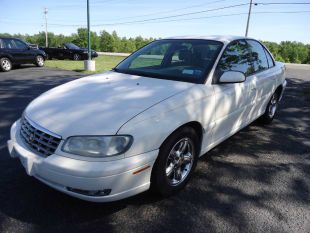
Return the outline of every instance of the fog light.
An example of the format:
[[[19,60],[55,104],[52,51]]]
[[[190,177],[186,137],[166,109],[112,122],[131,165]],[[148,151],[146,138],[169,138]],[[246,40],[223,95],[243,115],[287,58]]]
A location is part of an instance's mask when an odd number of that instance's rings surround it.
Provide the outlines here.
[[[95,190],[84,190],[68,187],[67,186],[67,190],[72,192],[84,195],[91,196],[106,196],[110,194],[111,193],[111,189]]]

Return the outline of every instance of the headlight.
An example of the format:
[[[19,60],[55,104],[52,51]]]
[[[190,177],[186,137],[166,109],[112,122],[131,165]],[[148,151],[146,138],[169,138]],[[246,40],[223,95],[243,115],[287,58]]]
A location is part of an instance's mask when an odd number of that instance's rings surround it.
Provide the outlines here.
[[[117,135],[113,136],[77,136],[69,137],[65,142],[62,148],[64,152],[70,153],[83,156],[96,157],[106,157],[113,156],[121,154],[125,152],[129,149],[131,145],[133,140],[132,136],[126,135]]]

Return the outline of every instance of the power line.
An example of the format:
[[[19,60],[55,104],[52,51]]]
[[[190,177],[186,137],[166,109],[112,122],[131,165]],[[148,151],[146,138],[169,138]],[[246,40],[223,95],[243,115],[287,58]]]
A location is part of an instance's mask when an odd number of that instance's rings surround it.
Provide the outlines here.
[[[175,18],[185,16],[191,15],[198,14],[215,11],[232,8],[248,5],[251,3],[244,3],[242,4],[238,4],[226,6],[200,11],[191,12],[187,13],[173,15],[161,17],[152,18],[146,19],[129,21],[112,23],[96,24],[91,25],[94,27],[107,26],[122,25],[127,24],[140,23],[154,21],[165,19]],[[299,4],[297,5],[306,4],[310,4],[310,3],[302,3],[300,2],[296,3],[290,2],[292,3],[280,3],[282,2],[274,3],[269,3],[259,2],[255,3],[255,2],[251,4],[255,4],[266,5],[279,4]],[[79,24],[66,24],[68,25],[62,24],[54,24],[54,26],[60,26],[77,27],[82,26]]]
[[[224,2],[229,0],[217,0],[215,1],[209,2],[197,5],[188,5],[190,6],[174,9],[172,9],[165,11],[156,12],[148,14],[143,14],[134,16],[130,16],[118,18],[116,19],[117,21],[125,19],[133,19],[148,16],[158,15],[162,15],[167,13],[181,11],[204,6],[209,5],[216,3]],[[111,21],[114,22],[116,21],[114,20],[108,20],[107,22]],[[93,0],[91,3],[94,3]],[[64,20],[60,20],[58,21],[62,21]],[[93,4],[91,4],[92,7]],[[77,25],[79,24],[74,24]]]
[[[191,18],[179,19],[170,20],[153,22],[147,22],[150,23],[161,23],[172,22],[185,21],[195,20],[202,19],[217,18],[233,16],[246,15],[249,13],[247,12],[244,12],[240,13],[226,14],[210,16],[195,17]],[[256,12],[252,12],[252,14],[286,14],[303,13],[310,13],[310,9],[309,11],[266,11]],[[142,24],[144,23],[139,23]]]
[[[231,8],[239,7],[242,6],[249,5],[249,3],[243,3],[245,4],[240,4],[232,5],[216,8],[211,9],[207,10],[191,12],[187,13],[180,14],[167,16],[163,17],[152,18],[148,19],[131,21],[115,23],[99,24],[98,24],[91,25],[96,27],[99,26],[110,26],[115,25],[130,24],[135,23],[152,21],[157,20],[172,18],[180,17],[185,16],[191,15],[198,14],[215,11]],[[68,25],[60,24],[54,24],[56,27],[56,25],[69,26],[79,26],[81,25],[71,24],[73,25],[67,24]]]
[[[247,5],[250,3],[242,3],[244,4],[239,4],[226,6],[217,8],[210,9],[208,10],[198,11],[186,13],[174,15],[162,17],[148,19],[132,21],[123,22],[117,23],[119,25],[124,24],[128,24],[140,22],[146,22],[156,20],[172,18],[180,17],[185,16],[191,15],[198,14],[215,11],[221,10],[225,9],[238,7]],[[98,25],[93,25],[96,26],[108,26],[111,24],[96,24]]]
[[[175,9],[164,11],[156,12],[148,14],[144,14],[135,16],[131,16],[119,18],[116,20],[127,19],[134,18],[138,18],[147,16],[160,15],[172,12],[180,11],[194,8],[201,7],[203,6],[212,4],[222,2],[227,1],[229,0],[218,0],[216,1],[209,2],[202,4],[196,5],[192,5],[185,7]]]
[[[137,23],[137,24],[156,23],[176,22],[181,21],[186,21],[202,19],[217,18],[235,16],[246,15],[249,13],[247,12],[240,12],[242,13],[226,14],[210,16],[195,17],[182,19],[176,19],[160,21],[146,22]],[[266,11],[256,12],[252,12],[252,14],[289,14],[306,13],[310,13],[310,9],[309,11]],[[57,26],[68,27],[68,25],[56,24],[50,24],[48,25]],[[75,26],[78,27],[85,27],[85,25],[78,25],[80,26]],[[75,27],[74,25],[73,27]]]
[[[252,4],[267,5],[309,5],[310,3],[302,2],[270,2],[272,3],[266,2],[256,2]]]

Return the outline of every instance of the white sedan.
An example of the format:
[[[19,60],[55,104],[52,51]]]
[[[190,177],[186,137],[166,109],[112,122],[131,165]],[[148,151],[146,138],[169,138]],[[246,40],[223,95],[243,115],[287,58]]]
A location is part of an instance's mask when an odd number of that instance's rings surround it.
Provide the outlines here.
[[[198,158],[229,137],[258,118],[265,123],[270,123],[274,117],[280,100],[286,85],[284,74],[285,68],[283,64],[275,61],[266,47],[256,40],[242,37],[224,36],[211,36],[209,37],[178,37],[154,41],[126,58],[111,71],[78,79],[55,88],[43,94],[31,102],[25,110],[21,118],[12,125],[8,146],[11,156],[19,159],[29,175],[60,191],[81,199],[97,202],[104,202],[122,199],[143,192],[151,187],[163,196],[169,196],[184,187],[194,172]]]

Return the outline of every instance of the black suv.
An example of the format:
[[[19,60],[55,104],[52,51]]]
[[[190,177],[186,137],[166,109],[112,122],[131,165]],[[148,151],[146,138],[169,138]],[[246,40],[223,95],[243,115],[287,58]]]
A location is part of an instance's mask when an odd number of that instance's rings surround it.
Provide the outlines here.
[[[5,71],[9,71],[11,70],[13,65],[28,64],[34,64],[39,67],[40,67],[44,66],[44,62],[46,58],[46,55],[44,51],[37,49],[32,48],[23,41],[19,39],[15,38],[0,38],[0,70]]]

